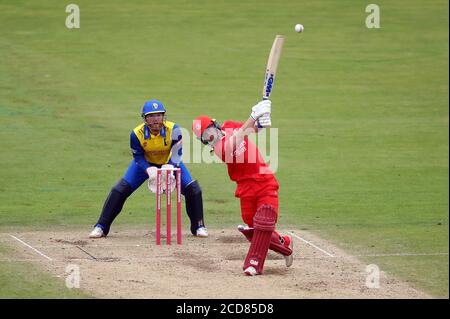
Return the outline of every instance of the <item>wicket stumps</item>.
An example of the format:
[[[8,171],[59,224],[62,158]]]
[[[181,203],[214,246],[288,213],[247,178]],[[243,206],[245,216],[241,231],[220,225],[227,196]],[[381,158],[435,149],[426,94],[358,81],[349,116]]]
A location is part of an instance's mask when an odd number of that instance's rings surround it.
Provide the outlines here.
[[[177,244],[182,244],[182,235],[181,212],[181,168],[159,168],[157,172],[156,211],[156,244],[161,246],[161,209],[162,183],[162,174],[165,174],[166,180],[166,245],[171,245],[171,224],[172,204],[171,197],[172,181],[169,175],[175,172],[176,180],[175,178],[176,185],[175,189],[176,191],[177,213]]]

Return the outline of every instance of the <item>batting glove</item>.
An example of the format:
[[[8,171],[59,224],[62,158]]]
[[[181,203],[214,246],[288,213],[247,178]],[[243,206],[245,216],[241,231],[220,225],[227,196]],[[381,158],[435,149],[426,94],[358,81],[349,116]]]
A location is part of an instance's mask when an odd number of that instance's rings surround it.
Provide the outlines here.
[[[269,100],[264,100],[252,107],[251,117],[255,120],[255,121],[259,119],[262,115],[271,113],[271,101]]]
[[[271,120],[270,113],[265,113],[267,114],[263,114],[257,121],[258,127],[263,128],[270,127],[271,125]]]

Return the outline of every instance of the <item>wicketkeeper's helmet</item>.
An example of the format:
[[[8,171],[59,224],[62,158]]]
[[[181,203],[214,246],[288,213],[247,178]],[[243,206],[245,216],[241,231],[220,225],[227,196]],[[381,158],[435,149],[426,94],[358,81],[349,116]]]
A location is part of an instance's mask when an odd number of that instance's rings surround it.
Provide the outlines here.
[[[166,111],[162,103],[158,100],[150,100],[146,102],[145,103],[142,109],[141,115],[144,119],[146,115],[154,113],[166,113]]]

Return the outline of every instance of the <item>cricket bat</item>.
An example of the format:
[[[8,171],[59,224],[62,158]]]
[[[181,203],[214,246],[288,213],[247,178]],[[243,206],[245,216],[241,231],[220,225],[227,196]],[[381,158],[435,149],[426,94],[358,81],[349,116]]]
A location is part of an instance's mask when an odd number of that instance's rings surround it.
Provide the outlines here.
[[[273,88],[274,83],[278,65],[282,50],[284,42],[284,37],[281,35],[277,35],[274,40],[269,56],[267,64],[266,69],[263,88],[263,94],[262,99],[269,99],[271,93]],[[271,125],[270,114],[266,114],[261,117],[261,121],[258,120],[258,126],[265,127],[270,127]]]

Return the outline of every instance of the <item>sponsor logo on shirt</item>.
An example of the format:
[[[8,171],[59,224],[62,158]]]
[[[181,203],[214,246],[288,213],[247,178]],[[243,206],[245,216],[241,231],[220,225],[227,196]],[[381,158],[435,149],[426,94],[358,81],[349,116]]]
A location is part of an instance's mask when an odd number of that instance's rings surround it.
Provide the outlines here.
[[[239,156],[245,152],[247,150],[246,145],[247,143],[244,141],[242,141],[237,148],[233,153],[233,154],[235,157]]]

